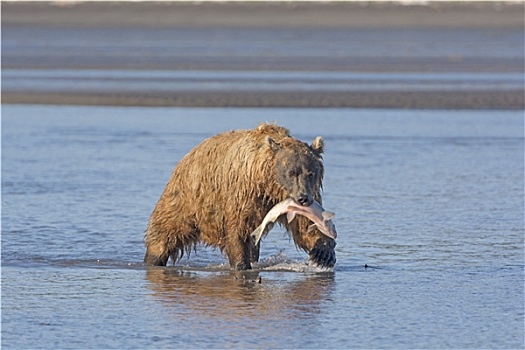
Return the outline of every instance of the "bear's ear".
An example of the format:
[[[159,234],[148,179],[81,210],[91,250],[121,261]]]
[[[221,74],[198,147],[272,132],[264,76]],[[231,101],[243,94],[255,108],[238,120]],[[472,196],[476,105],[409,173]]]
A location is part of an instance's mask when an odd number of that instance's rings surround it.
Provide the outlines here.
[[[315,154],[319,156],[324,152],[324,140],[321,136],[317,136],[314,140],[311,145],[311,147]]]
[[[277,152],[281,147],[279,143],[274,140],[269,136],[266,136],[265,139],[265,141],[270,147],[274,152]]]

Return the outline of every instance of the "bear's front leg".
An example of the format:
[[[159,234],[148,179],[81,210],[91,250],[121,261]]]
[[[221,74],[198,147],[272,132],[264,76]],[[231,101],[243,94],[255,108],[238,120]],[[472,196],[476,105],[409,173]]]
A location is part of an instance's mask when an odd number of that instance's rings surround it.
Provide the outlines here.
[[[326,236],[323,236],[316,241],[313,248],[309,252],[309,259],[316,264],[321,267],[327,267],[331,268],[335,266],[336,260],[335,251],[336,241]]]
[[[255,243],[255,238],[251,237],[250,238],[250,262],[252,263],[256,263],[259,261],[260,251],[260,242],[256,244]]]
[[[251,269],[251,240],[249,236],[246,241],[239,237],[230,238],[226,253],[228,257],[231,269],[236,270],[246,270]]]
[[[324,235],[320,231],[316,230],[309,232],[307,228],[310,224],[309,220],[301,216],[297,221],[293,221],[290,230],[292,232],[295,243],[309,254],[309,260],[319,266],[324,267],[331,268],[335,266],[336,260],[335,248],[336,244],[335,240]]]

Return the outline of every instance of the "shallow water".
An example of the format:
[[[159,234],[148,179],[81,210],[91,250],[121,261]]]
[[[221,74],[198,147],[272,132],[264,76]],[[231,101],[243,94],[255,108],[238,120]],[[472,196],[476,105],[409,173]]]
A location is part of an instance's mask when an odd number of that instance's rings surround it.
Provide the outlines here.
[[[311,28],[308,23],[299,28],[276,26],[270,28],[262,26],[239,29],[234,27],[224,28],[206,26],[199,28],[172,23],[172,28],[149,26],[120,28],[109,24],[105,26],[93,25],[64,26],[49,22],[46,26],[19,25],[6,23],[2,36],[2,64],[4,69],[79,69],[175,69],[248,70],[297,70],[310,71],[321,70],[370,71],[371,67],[383,67],[382,71],[410,71],[429,72],[433,71],[500,72],[521,72],[523,64],[524,35],[521,27],[497,28],[469,27],[444,28],[439,26],[424,28]]]
[[[455,73],[422,73],[418,72],[386,73],[331,71],[300,72],[294,71],[166,71],[122,70],[75,70],[53,69],[45,70],[18,69],[2,72],[3,90],[11,92],[54,92],[75,91],[81,93],[100,93],[111,94],[127,92],[139,93],[143,91],[169,91],[173,93],[184,91],[207,91],[211,92],[224,91],[308,91],[393,91],[411,90],[418,91],[499,91],[518,90],[523,88],[523,76],[522,72],[504,73],[469,72]]]
[[[220,109],[81,107],[25,105],[3,105],[2,110],[2,346],[11,349],[42,348],[396,348],[524,348],[523,174],[524,170],[523,111],[431,111],[328,109]],[[176,162],[203,139],[223,130],[255,127],[260,121],[276,121],[290,128],[294,135],[308,142],[321,134],[326,140],[324,206],[337,214],[334,221],[338,229],[337,264],[333,272],[322,272],[306,265],[306,255],[298,250],[279,227],[262,240],[262,258],[257,270],[243,273],[229,271],[221,254],[217,250],[200,248],[189,258],[167,268],[144,268],[141,263],[144,252],[142,240],[149,216]]]

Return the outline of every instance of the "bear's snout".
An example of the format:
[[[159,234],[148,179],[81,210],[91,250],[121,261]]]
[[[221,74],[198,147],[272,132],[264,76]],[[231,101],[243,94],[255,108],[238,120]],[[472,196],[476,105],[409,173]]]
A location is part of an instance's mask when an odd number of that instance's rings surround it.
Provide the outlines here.
[[[297,196],[296,201],[299,204],[303,206],[309,206],[313,203],[313,199],[310,195],[306,194],[301,194]]]

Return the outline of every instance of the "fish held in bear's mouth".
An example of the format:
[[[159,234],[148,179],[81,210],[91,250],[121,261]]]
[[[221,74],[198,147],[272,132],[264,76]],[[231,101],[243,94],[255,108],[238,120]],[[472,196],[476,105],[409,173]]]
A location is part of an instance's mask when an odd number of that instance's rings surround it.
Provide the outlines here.
[[[314,223],[308,227],[308,232],[317,229],[325,235],[333,239],[337,238],[337,234],[335,226],[331,220],[335,215],[334,213],[324,210],[322,206],[316,201],[307,207],[296,204],[292,199],[289,198],[276,204],[267,214],[264,218],[262,223],[250,234],[255,240],[255,244],[257,244],[262,236],[266,231],[267,226],[270,225],[268,230],[272,230],[273,224],[278,218],[278,217],[286,213],[288,224],[294,219],[296,215],[301,215],[306,217]]]

